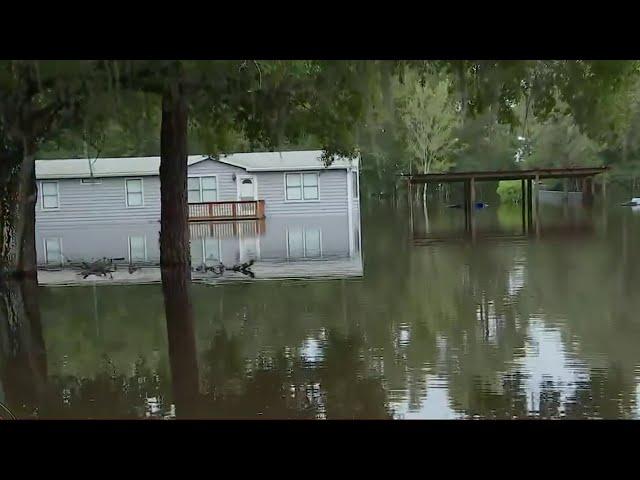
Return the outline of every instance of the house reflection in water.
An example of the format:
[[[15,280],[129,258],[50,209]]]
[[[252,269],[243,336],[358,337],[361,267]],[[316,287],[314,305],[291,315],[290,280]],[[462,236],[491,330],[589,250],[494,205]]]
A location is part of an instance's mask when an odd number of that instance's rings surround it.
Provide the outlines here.
[[[247,276],[239,272],[225,271],[222,275],[204,270],[203,266],[213,267],[221,263],[228,267],[252,260],[256,261],[251,268],[256,280],[282,278],[314,278],[363,276],[359,210],[354,209],[346,214],[294,216],[276,216],[260,220],[190,223],[192,269],[194,281],[217,283],[226,281],[249,280]],[[38,275],[39,283],[45,285],[118,284],[127,283],[154,283],[160,281],[159,223],[155,221],[141,224],[124,223],[103,225],[98,224],[58,227],[36,226],[37,255],[39,267]],[[80,262],[90,262],[105,258],[114,259],[115,271],[104,276],[92,275],[82,278]]]

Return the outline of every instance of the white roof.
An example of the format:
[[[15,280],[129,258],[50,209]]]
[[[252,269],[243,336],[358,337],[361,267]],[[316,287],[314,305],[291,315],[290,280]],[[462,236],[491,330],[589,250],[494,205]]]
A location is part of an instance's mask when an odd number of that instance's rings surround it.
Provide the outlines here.
[[[321,160],[322,150],[308,151],[271,152],[238,153],[219,156],[218,161],[244,169],[249,172],[268,171],[317,170],[322,168],[337,169],[345,169],[351,167],[358,168],[359,158],[351,159],[343,157],[337,157],[329,167],[325,167]],[[99,158],[93,162],[93,177],[154,176],[159,174],[160,156],[148,157]],[[36,160],[36,175],[37,179],[58,178],[86,178],[91,177],[89,162],[86,158],[73,159]],[[204,155],[189,155],[187,163],[192,165],[212,157]]]

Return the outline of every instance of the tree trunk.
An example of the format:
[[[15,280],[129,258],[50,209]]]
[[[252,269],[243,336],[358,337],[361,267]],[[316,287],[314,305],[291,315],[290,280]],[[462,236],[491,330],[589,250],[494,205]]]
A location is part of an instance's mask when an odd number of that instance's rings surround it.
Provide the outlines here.
[[[426,155],[423,161],[423,173],[426,174],[430,171],[427,164],[427,160]],[[423,201],[426,206],[427,190],[427,183],[425,182],[423,186]]]
[[[35,208],[37,196],[35,173],[35,157],[36,143],[33,135],[24,135],[20,141],[6,134],[5,125],[0,125],[0,135],[2,139],[0,150],[0,375],[8,402],[22,414],[32,413],[37,407],[44,392],[47,373],[46,357],[38,299],[37,269],[35,241]]]
[[[35,176],[34,144],[25,142],[24,145],[13,147],[0,152],[0,271],[11,275],[36,274],[35,225],[35,208],[37,196],[37,190]]]
[[[161,185],[161,221],[160,244],[161,271],[173,389],[177,416],[184,417],[194,414],[199,392],[198,370],[193,309],[191,299],[191,276],[188,219],[187,188],[187,111],[186,102],[179,84],[175,83],[164,92],[162,102],[160,179]]]
[[[12,149],[12,154],[6,151],[2,152],[3,158],[0,164],[0,173],[2,210],[0,217],[0,359],[1,368],[0,374],[9,406],[16,415],[30,415],[37,409],[45,392],[47,372],[46,356],[38,297],[35,239],[35,207],[37,196],[35,176],[34,143],[26,141],[20,148]]]
[[[466,82],[465,67],[465,61],[460,61],[457,69],[458,81],[460,86],[461,102],[461,114],[463,118],[466,118],[467,113],[468,109],[468,94]]]
[[[185,269],[186,277],[190,279],[189,239],[188,220],[187,187],[187,111],[185,99],[178,86],[174,85],[164,93],[162,101],[161,142],[161,158],[159,171],[161,186],[161,215],[160,256],[162,265]]]

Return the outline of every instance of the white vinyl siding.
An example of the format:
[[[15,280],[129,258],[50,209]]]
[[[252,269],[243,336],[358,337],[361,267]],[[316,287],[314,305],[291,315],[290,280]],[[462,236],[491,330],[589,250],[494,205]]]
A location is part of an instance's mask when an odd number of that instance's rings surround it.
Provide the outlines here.
[[[129,246],[129,261],[134,262],[147,261],[146,236],[130,236],[128,240]]]
[[[81,185],[82,184],[86,184],[99,185],[102,183],[101,179],[95,178],[84,178],[80,180]]]
[[[218,196],[217,193],[217,178],[214,176],[204,176],[200,177],[188,177],[188,203],[213,202],[217,201]]]
[[[293,216],[346,214],[348,209],[347,170],[327,170],[319,172],[318,179],[318,190],[319,200],[312,201],[294,200],[287,200],[285,173],[295,173],[293,172],[260,172],[256,174],[256,178],[259,192],[259,198],[265,201],[265,214],[267,218],[280,215]]]
[[[59,265],[63,263],[62,243],[60,238],[44,238],[45,263],[49,265]]]
[[[287,230],[287,256],[290,258],[318,258],[322,256],[321,230],[318,228],[291,228]]]
[[[143,181],[140,177],[136,179],[125,179],[126,203],[127,207],[144,207]]]
[[[319,200],[319,182],[318,173],[314,172],[315,173],[285,173],[285,186],[286,192],[285,197],[287,201],[315,201]]]
[[[59,208],[59,185],[57,181],[41,181],[42,199],[42,209],[46,210],[57,209]]]
[[[100,177],[101,184],[84,184],[77,178],[59,179],[59,209],[42,209],[42,192],[38,191],[37,225],[43,228],[73,227],[77,225],[101,225],[113,223],[134,224],[157,224],[160,219],[160,181],[158,176]],[[342,215],[348,212],[348,191],[347,170],[330,169],[304,172],[261,171],[253,174],[256,192],[265,203],[265,214],[268,218],[279,217]],[[192,177],[216,176],[217,201],[234,201],[238,199],[238,180],[247,175],[246,171],[211,160],[207,160],[190,166],[187,173]],[[286,200],[285,173],[297,173],[302,184],[301,173],[318,173],[318,201]],[[143,207],[131,208],[127,206],[125,179],[143,179]],[[121,243],[126,249],[127,241],[126,235]],[[38,179],[38,187],[45,181],[49,179]],[[353,207],[357,209],[358,201],[354,200]],[[148,243],[148,248],[151,255],[152,244]],[[284,237],[278,241],[284,246]],[[153,251],[157,242],[153,241]],[[328,236],[322,240],[330,241]],[[38,245],[43,248],[42,241]]]

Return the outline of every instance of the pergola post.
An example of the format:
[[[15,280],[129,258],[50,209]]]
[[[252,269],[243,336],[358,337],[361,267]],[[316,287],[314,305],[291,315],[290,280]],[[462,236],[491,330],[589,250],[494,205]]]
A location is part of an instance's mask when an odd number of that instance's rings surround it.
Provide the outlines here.
[[[527,218],[528,229],[530,230],[533,224],[533,220],[532,211],[533,211],[532,204],[532,193],[533,181],[530,177],[527,181],[527,194],[528,192],[527,199],[527,214],[528,220]]]
[[[524,179],[522,179],[521,182],[521,203],[522,225],[522,229],[524,235],[526,232],[526,206],[527,202],[526,189],[526,184]]]
[[[470,223],[469,220],[470,215],[469,208],[469,181],[464,179],[463,186],[463,202],[465,221],[465,231],[468,231]]]
[[[475,222],[474,215],[476,198],[475,189],[475,178],[471,177],[469,184],[469,194],[470,216],[470,228],[472,236],[472,239],[475,239]]]
[[[534,193],[534,222],[536,226],[539,222],[539,184],[540,180],[539,178],[539,174],[536,174],[535,178]]]
[[[591,206],[593,203],[593,177],[585,177],[582,181],[582,202],[584,206]]]
[[[411,224],[410,229],[412,237],[413,237],[414,226],[413,223],[413,209],[412,188],[412,183],[410,179],[408,182],[408,199],[410,214],[410,222]]]

